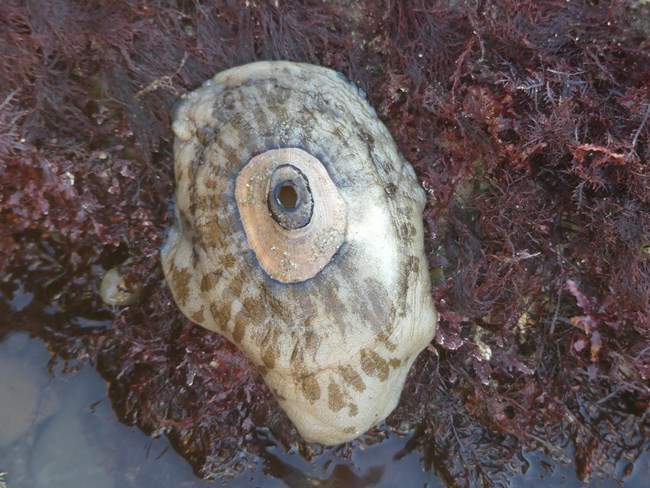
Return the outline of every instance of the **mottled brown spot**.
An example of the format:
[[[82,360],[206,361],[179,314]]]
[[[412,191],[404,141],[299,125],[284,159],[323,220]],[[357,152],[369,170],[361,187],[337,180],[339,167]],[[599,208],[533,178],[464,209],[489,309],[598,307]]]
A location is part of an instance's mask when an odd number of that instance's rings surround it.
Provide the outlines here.
[[[289,322],[292,317],[292,311],[291,307],[287,307],[285,303],[272,296],[272,291],[265,288],[260,290],[260,293],[267,297],[267,304],[270,310],[271,315],[275,320],[285,322]]]
[[[356,433],[357,429],[356,427],[348,427],[343,429],[343,432],[347,434],[351,434]]]
[[[174,295],[180,306],[185,306],[189,297],[189,285],[192,275],[187,268],[173,268],[171,278]]]
[[[219,264],[220,264],[222,268],[227,269],[232,268],[236,263],[236,258],[233,254],[229,253],[224,253],[219,256]]]
[[[213,207],[213,199],[209,196],[197,196],[196,207],[197,212],[201,215],[205,215],[207,211]]]
[[[352,387],[355,391],[359,392],[363,392],[366,387],[359,373],[353,369],[350,365],[339,368],[339,373],[342,377],[345,382]]]
[[[241,295],[241,293],[245,280],[244,275],[240,273],[234,273],[231,278],[229,285],[229,290],[233,295],[237,297]]]
[[[413,280],[417,279],[417,275],[419,270],[420,258],[416,256],[407,256],[405,263],[405,267],[404,271],[400,273],[399,282],[399,287],[398,296],[406,296],[408,289],[411,284]],[[407,311],[403,309],[400,315],[404,315]]]
[[[309,376],[304,376],[300,379],[299,384],[300,389],[308,400],[314,402],[318,400],[321,395],[321,391],[319,383],[313,375],[307,375]]]
[[[388,363],[380,355],[373,351],[365,349],[362,349],[360,353],[361,357],[361,369],[369,376],[376,377],[382,381],[384,381],[388,378],[389,370]]]
[[[257,323],[261,323],[267,314],[264,302],[258,298],[250,297],[243,300],[243,307],[248,317],[250,322]]]
[[[349,404],[348,405],[348,415],[352,417],[356,416],[358,413],[358,408],[356,404],[352,403],[351,403]]]
[[[409,222],[405,222],[401,224],[399,233],[401,238],[405,240],[409,241],[414,238],[417,234],[415,227]]]
[[[401,364],[401,360],[397,358],[391,358],[388,362],[389,366],[392,368],[398,368]]]
[[[246,328],[246,323],[245,319],[242,314],[238,314],[235,318],[235,324],[234,329],[232,335],[234,343],[240,344],[245,334]]]
[[[401,297],[405,297],[407,295],[409,284],[410,271],[408,270],[409,266],[409,257],[404,264],[406,268],[400,272],[398,280],[398,285],[397,296]],[[403,309],[402,314],[405,313]]]
[[[343,408],[344,408],[345,404],[342,390],[340,388],[336,383],[330,382],[328,386],[328,408],[334,412],[337,412]]]
[[[227,329],[227,325],[230,319],[231,313],[231,307],[230,303],[210,303],[210,312],[215,322],[220,328],[223,332]]]
[[[214,140],[215,136],[215,130],[208,126],[205,126],[197,129],[196,132],[196,136],[198,140],[203,146],[207,146]]]
[[[377,340],[381,343],[391,352],[396,350],[397,346],[394,342],[390,340],[394,329],[394,324],[395,323],[391,322],[377,334]]]
[[[262,376],[266,376],[269,370],[266,366],[262,365],[257,365],[257,367],[259,371]]]
[[[190,318],[192,321],[198,324],[202,324],[203,323],[205,319],[204,314],[204,308],[202,307],[201,309],[191,315]]]
[[[262,356],[262,360],[264,364],[268,369],[269,370],[273,369],[275,366],[276,360],[276,356],[275,352],[270,349],[267,349],[263,351]]]
[[[256,333],[252,334],[253,338],[260,346],[262,355],[267,354],[272,354],[276,357],[279,350],[278,346],[282,329],[275,324],[270,323],[267,319],[266,321],[262,322],[263,326],[254,328]]]
[[[210,291],[212,289],[216,286],[216,280],[213,274],[212,273],[208,273],[204,275],[203,275],[200,286],[201,291],[205,293],[206,292]]]
[[[205,184],[206,188],[210,189],[211,190],[215,190],[218,186],[219,182],[218,179],[212,176],[210,176],[206,179]]]
[[[389,199],[391,199],[395,197],[396,192],[398,188],[394,183],[388,183],[385,187],[384,189]]]
[[[383,158],[379,158],[376,150],[375,149],[375,139],[370,132],[362,129],[360,135],[366,142],[370,149],[371,155],[377,164],[378,163],[382,167],[385,163]],[[346,138],[342,136],[341,140],[345,140]]]
[[[213,144],[210,149],[213,153],[212,157],[217,156],[221,162],[227,161],[227,163],[221,165],[225,167],[241,164],[241,161],[237,154],[236,149],[231,145],[225,141],[223,137],[219,137],[215,139]],[[241,123],[239,114],[232,114],[235,116],[229,121],[235,128],[240,127]],[[226,132],[226,126],[222,129]],[[228,133],[233,134],[231,129]],[[224,112],[222,115],[226,115]],[[230,141],[236,143],[234,141]]]
[[[219,234],[215,226],[208,225],[204,225],[200,230],[202,241],[206,249],[222,248],[222,245]]]

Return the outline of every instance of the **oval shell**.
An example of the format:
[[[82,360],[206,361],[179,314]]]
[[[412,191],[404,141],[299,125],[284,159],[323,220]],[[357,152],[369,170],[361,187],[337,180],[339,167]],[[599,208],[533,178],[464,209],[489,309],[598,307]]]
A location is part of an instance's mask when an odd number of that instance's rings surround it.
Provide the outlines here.
[[[424,253],[422,214],[426,199],[411,166],[403,159],[388,131],[355,86],[334,71],[316,66],[286,62],[259,62],[223,71],[181,100],[174,113],[176,197],[175,221],[161,253],[165,276],[179,307],[191,320],[232,340],[258,367],[272,392],[305,439],[331,445],[353,439],[385,418],[396,406],[407,374],[417,354],[431,341],[436,329],[436,316],[431,297],[427,261]]]
[[[135,277],[133,273],[129,268],[132,261],[130,258],[121,265],[113,268],[106,272],[101,281],[99,292],[104,303],[111,306],[126,306],[134,304],[139,301],[142,289],[142,285]]]
[[[268,150],[254,157],[242,169],[237,178],[235,194],[239,213],[249,244],[264,271],[271,277],[284,283],[304,281],[314,276],[326,266],[344,241],[347,219],[346,205],[323,165],[313,156],[301,149],[294,148]],[[286,228],[271,215],[268,202],[274,174],[288,167],[293,168],[307,181],[313,202],[307,224],[294,228]]]

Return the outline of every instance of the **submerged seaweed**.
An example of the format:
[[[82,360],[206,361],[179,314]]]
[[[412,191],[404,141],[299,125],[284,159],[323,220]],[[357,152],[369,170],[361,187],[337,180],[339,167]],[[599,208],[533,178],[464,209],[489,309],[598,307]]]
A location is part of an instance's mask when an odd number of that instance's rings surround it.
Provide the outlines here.
[[[650,332],[650,3],[631,0],[511,1],[284,1],[130,2],[8,0],[0,6],[0,287],[1,337],[10,330],[28,328],[71,366],[89,358],[109,382],[114,407],[123,420],[154,434],[166,434],[202,477],[239,472],[264,446],[263,427],[268,427],[285,446],[297,442],[305,458],[319,453],[318,446],[302,444],[252,366],[226,340],[190,324],[176,309],[164,284],[158,260],[173,187],[169,113],[175,99],[221,69],[259,59],[285,59],[323,64],[342,72],[367,92],[430,196],[426,216],[435,299],[442,319],[435,342],[417,361],[398,409],[387,421],[396,429],[416,428],[410,447],[423,452],[425,465],[453,486],[500,483],[522,468],[521,448],[542,448],[553,454],[572,444],[577,477],[612,476],[620,458],[632,461],[650,446],[648,427]],[[131,256],[133,272],[144,278],[142,303],[117,311],[102,305],[97,291],[100,274]],[[343,458],[357,445],[352,443],[336,451]],[[16,304],[18,292],[31,300]],[[382,439],[378,430],[366,442]]]

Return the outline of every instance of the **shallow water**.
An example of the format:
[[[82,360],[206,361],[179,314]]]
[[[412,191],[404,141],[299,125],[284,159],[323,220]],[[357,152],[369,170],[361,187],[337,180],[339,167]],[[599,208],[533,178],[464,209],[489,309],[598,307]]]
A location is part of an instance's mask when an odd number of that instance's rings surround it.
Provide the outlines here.
[[[214,487],[215,483],[205,482],[195,477],[189,465],[171,449],[165,438],[152,439],[137,429],[118,423],[107,396],[107,385],[92,367],[86,366],[73,373],[62,373],[56,367],[53,377],[47,373],[47,365],[50,355],[40,340],[30,339],[27,334],[14,333],[0,344],[0,474],[0,488],[144,488],[176,487],[185,488]],[[410,436],[393,435],[381,443],[356,450],[348,462],[339,461],[329,449],[311,462],[304,460],[297,451],[286,452],[269,438],[266,459],[271,472],[264,473],[261,462],[234,479],[218,481],[217,486],[256,487],[418,487],[436,488],[446,486],[434,474],[423,472],[420,453],[405,449]],[[511,479],[511,487],[522,487],[533,485],[577,487],[584,485],[576,479],[572,466],[553,462],[540,452],[526,454],[529,470]],[[648,486],[650,478],[650,453],[646,453],[637,462],[631,475],[623,486],[633,488]],[[610,480],[598,480],[589,486],[608,487],[621,486]]]
[[[134,487],[143,488],[167,486],[190,488],[216,485],[196,479],[188,464],[171,449],[165,438],[152,439],[137,429],[120,424],[112,410],[107,394],[107,385],[92,367],[83,367],[78,372],[47,374],[47,365],[50,355],[40,340],[31,340],[26,334],[12,334],[0,347],[0,471],[8,488],[101,488]],[[270,440],[267,453],[273,473],[265,475],[259,465],[235,479],[222,481],[220,485],[277,487],[292,486],[398,486],[405,483],[409,486],[422,486],[428,481],[430,487],[444,486],[431,480],[431,475],[421,471],[418,453],[408,453],[395,460],[406,439],[395,436],[382,443],[357,452],[349,462],[342,464],[327,452],[312,462],[307,462],[296,452],[286,452]]]

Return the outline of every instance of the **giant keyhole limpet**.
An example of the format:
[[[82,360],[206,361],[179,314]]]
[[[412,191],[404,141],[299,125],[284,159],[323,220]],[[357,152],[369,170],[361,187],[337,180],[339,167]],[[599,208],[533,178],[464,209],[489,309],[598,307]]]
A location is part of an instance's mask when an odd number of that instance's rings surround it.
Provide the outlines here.
[[[272,392],[306,440],[330,444],[349,441],[383,420],[396,406],[408,371],[417,355],[431,340],[436,330],[436,315],[431,297],[427,261],[424,253],[422,214],[426,197],[410,165],[403,158],[386,128],[355,87],[329,68],[290,62],[258,62],[223,71],[181,100],[174,114],[176,197],[175,222],[161,253],[164,272],[178,306],[191,320],[230,339],[258,366]]]

